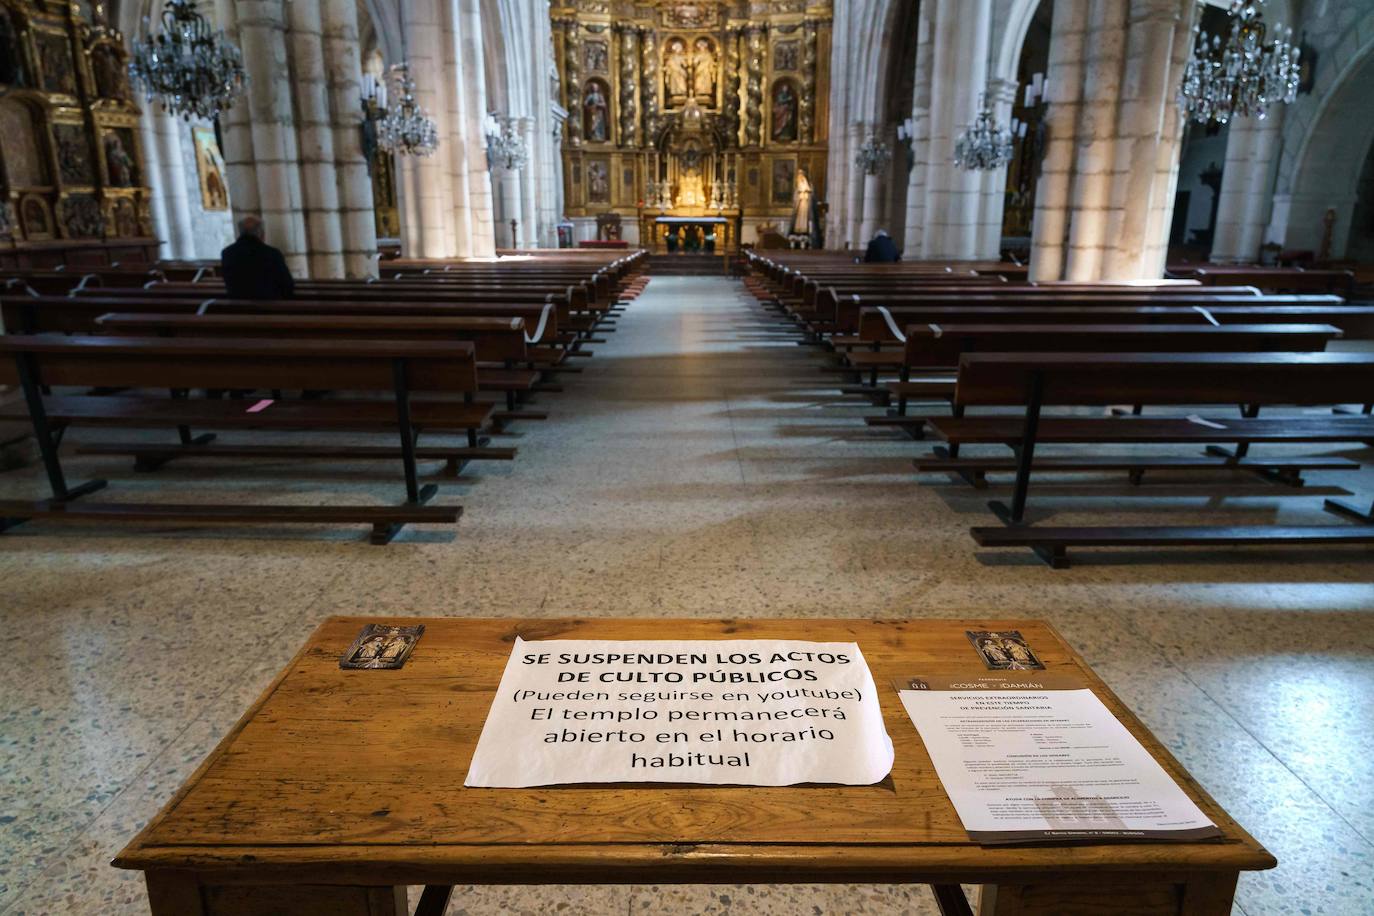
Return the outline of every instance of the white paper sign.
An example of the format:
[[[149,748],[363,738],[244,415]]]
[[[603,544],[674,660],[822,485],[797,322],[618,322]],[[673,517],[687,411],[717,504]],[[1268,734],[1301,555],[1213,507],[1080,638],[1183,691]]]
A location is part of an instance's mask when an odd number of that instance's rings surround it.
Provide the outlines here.
[[[776,786],[809,783],[865,785],[881,781],[891,770],[894,749],[883,724],[874,682],[857,644],[769,640],[616,641],[597,640],[517,640],[481,734],[465,783],[469,787],[525,787],[573,783],[666,782]]]
[[[921,736],[943,786],[971,838],[982,843],[1043,841],[1196,840],[1221,835],[1216,827],[1139,742],[1089,689],[1001,690],[901,690],[901,700]]]

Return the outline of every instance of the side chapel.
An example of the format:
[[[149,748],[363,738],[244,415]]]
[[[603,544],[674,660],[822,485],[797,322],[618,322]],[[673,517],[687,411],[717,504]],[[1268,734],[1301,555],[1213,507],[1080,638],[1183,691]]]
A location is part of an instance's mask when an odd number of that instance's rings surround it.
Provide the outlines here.
[[[100,6],[89,23],[74,3],[22,3],[0,0],[0,81],[7,89],[0,97],[0,136],[5,137],[0,157],[0,241],[24,244],[22,253],[13,248],[5,263],[15,266],[106,265],[112,261],[149,262],[157,256],[139,125],[140,112],[127,76],[127,52],[123,36],[108,23]]]

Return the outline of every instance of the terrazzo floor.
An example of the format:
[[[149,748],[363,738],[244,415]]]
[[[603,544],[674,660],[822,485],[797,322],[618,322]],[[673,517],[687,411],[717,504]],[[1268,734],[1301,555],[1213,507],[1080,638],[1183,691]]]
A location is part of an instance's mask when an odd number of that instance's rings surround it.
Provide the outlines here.
[[[978,551],[966,528],[989,523],[987,496],[940,477],[915,481],[908,464],[922,445],[866,429],[859,418],[873,408],[835,396],[835,378],[734,280],[656,277],[562,394],[544,396],[551,420],[522,425],[517,462],[474,470],[439,496],[467,507],[459,527],[413,529],[387,548],[367,546],[357,530],[88,529],[27,525],[0,537],[1,622],[11,647],[0,670],[0,915],[146,913],[141,880],[107,863],[212,747],[322,617],[343,612],[448,615],[1035,616],[1052,621],[1221,803],[1280,859],[1278,870],[1241,877],[1237,911],[1249,915],[1374,913],[1374,555],[1362,549],[1080,554],[1073,569],[1054,573],[1027,555]],[[936,911],[923,887],[739,887],[463,888],[449,913],[803,913],[928,914]],[[1036,518],[1101,520],[1104,508],[1130,519],[1196,521],[1211,506],[1251,520],[1323,521],[1319,497],[1347,489],[1369,500],[1374,482],[1369,475],[1314,480],[1302,491],[1228,480],[1223,506],[1214,480],[1176,475],[1134,491],[1118,480],[1047,481],[1031,494]],[[397,502],[401,488],[388,467],[321,465],[308,483],[287,462],[228,467],[191,463],[137,476],[119,459],[70,457],[69,479],[108,475],[114,498]],[[35,469],[0,474],[0,496],[43,496],[43,476]]]

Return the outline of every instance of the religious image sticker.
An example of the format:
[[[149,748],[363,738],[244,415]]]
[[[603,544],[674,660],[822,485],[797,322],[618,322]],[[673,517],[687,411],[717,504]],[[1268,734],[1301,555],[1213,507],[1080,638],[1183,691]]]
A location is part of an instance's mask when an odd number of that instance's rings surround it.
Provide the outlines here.
[[[340,659],[339,666],[344,669],[398,669],[402,667],[425,629],[424,625],[410,626],[389,626],[377,624],[369,624],[364,626],[357,637]]]
[[[1044,666],[1031,650],[1019,631],[966,631],[966,635],[989,670],[1042,670]]]

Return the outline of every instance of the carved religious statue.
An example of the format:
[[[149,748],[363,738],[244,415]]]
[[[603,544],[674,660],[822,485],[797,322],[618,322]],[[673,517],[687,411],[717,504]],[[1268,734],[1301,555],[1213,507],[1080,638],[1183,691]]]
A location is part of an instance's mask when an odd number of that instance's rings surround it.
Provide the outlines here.
[[[682,208],[697,207],[704,207],[707,202],[702,175],[699,170],[692,170],[685,174],[680,182],[677,206]]]
[[[798,101],[789,80],[780,80],[774,90],[772,102],[772,112],[771,139],[776,142],[792,142],[797,140],[797,115]]]
[[[693,83],[693,93],[699,102],[710,104],[715,99],[716,83],[716,57],[710,41],[705,38],[698,38],[694,46],[692,61]]]
[[[669,105],[675,105],[684,102],[689,91],[689,73],[690,63],[684,42],[679,38],[669,40],[663,66],[665,86],[665,91]]]
[[[588,83],[584,102],[585,118],[585,135],[590,142],[606,142],[609,138],[608,104],[605,96],[601,91],[598,82],[594,81]]]
[[[793,210],[788,235],[805,235],[812,238],[814,243],[815,229],[813,215],[813,189],[805,170],[800,168],[796,174],[794,182]]]
[[[104,142],[109,180],[111,185],[117,187],[128,187],[134,184],[133,176],[134,162],[132,158],[124,148],[121,140],[117,134],[111,133],[106,136]]]

